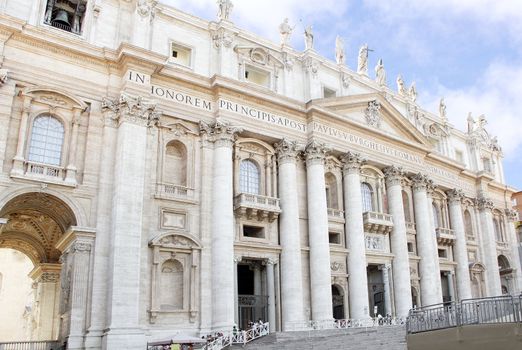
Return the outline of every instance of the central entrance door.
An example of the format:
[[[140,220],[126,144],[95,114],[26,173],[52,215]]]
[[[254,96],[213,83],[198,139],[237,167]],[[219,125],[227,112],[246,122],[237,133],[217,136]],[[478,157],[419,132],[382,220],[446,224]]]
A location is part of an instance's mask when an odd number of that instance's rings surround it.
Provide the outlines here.
[[[256,322],[260,319],[265,323],[268,319],[268,298],[266,295],[266,269],[260,262],[254,261],[248,261],[237,265],[238,287],[238,327],[241,329],[248,329],[250,322]]]

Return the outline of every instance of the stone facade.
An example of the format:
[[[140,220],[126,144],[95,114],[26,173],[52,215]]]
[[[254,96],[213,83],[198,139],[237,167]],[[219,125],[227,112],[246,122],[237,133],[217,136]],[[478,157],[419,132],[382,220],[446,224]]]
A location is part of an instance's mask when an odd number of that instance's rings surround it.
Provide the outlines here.
[[[146,341],[181,334],[198,335],[245,326],[249,320],[264,318],[274,331],[306,327],[309,320],[361,319],[388,314],[404,318],[411,307],[467,298],[520,292],[522,279],[511,208],[506,207],[514,190],[505,186],[502,165],[502,150],[485,129],[485,119],[469,117],[466,133],[448,124],[442,100],[438,115],[422,109],[415,101],[416,90],[394,92],[382,78],[370,80],[362,48],[361,74],[320,56],[313,50],[313,35],[305,52],[259,38],[236,27],[229,19],[231,7],[221,8],[219,21],[207,22],[152,0],[0,0],[0,166],[0,246],[16,249],[27,255],[36,267],[30,275],[38,285],[40,301],[34,316],[55,320],[39,331],[39,339],[54,337],[71,349],[142,349]]]

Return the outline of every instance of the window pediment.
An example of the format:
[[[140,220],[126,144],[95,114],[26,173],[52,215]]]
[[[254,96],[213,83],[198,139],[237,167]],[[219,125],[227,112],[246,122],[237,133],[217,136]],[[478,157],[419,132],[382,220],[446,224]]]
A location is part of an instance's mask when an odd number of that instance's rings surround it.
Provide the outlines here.
[[[191,235],[185,234],[168,232],[159,235],[154,238],[149,242],[149,246],[153,247],[158,246],[163,248],[180,249],[195,249],[199,250],[202,249],[202,245],[197,238]]]
[[[27,88],[22,91],[22,95],[31,97],[34,101],[39,102],[43,104],[49,105],[56,108],[63,108],[68,110],[75,109],[85,110],[88,107],[86,103],[82,101],[75,96],[67,92],[57,88],[51,87],[44,87],[33,87]]]

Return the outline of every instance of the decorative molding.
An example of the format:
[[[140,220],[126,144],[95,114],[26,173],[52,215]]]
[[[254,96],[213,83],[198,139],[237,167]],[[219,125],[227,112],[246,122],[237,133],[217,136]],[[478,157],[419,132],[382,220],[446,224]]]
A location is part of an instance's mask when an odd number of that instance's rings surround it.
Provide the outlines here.
[[[450,205],[452,203],[461,203],[465,196],[464,192],[460,189],[455,189],[457,188],[450,190],[446,191],[449,201]]]
[[[433,182],[432,181],[426,174],[418,173],[410,178],[412,182],[414,192],[424,191],[428,191],[433,186]]]
[[[504,211],[507,219],[508,221],[513,222],[517,220],[517,212],[515,210],[509,209],[505,209]]]
[[[218,147],[232,147],[237,137],[237,134],[244,130],[241,128],[232,126],[229,122],[221,121],[222,120],[217,120],[209,124],[202,121],[200,123],[200,135],[206,135],[209,141],[214,142],[214,145]]]
[[[7,69],[0,69],[0,87],[4,85],[7,81],[9,78],[9,70]]]
[[[399,166],[390,166],[383,169],[383,172],[385,176],[387,186],[391,186],[400,185],[402,186],[402,182],[405,175],[403,168]]]
[[[282,140],[274,144],[274,147],[277,153],[277,158],[280,165],[287,162],[295,162],[300,152],[300,148],[297,143],[298,142],[293,141],[283,138]]]
[[[303,65],[304,67],[306,72],[311,75],[312,78],[316,78],[318,77],[318,73],[319,65],[315,60],[310,57],[308,57],[303,61]]]
[[[105,112],[105,121],[106,125],[115,127],[123,121],[125,121],[139,125],[149,127],[158,124],[160,118],[161,112],[156,110],[156,104],[140,96],[134,97],[122,92],[120,96],[117,100],[112,100],[107,98],[103,98],[102,103],[102,111]]]
[[[324,165],[325,157],[326,159],[326,153],[330,150],[325,144],[312,140],[305,146],[304,153],[306,158],[306,162],[307,166],[315,165],[320,164]]]
[[[494,204],[492,200],[491,199],[484,196],[481,196],[475,199],[475,203],[476,207],[480,210],[491,210],[494,208]]]
[[[226,29],[222,27],[218,29],[211,31],[211,37],[215,48],[218,49],[223,48],[221,47],[229,48],[231,47],[234,41],[236,34],[231,32]]]
[[[380,111],[381,107],[380,103],[376,100],[374,100],[369,102],[368,101],[368,105],[365,111],[365,116],[367,124],[373,127],[375,127],[379,128],[380,126],[381,120]]]
[[[341,160],[343,164],[343,172],[350,174],[351,173],[360,173],[361,167],[366,163],[366,159],[362,158],[361,154],[349,151],[342,156]]]

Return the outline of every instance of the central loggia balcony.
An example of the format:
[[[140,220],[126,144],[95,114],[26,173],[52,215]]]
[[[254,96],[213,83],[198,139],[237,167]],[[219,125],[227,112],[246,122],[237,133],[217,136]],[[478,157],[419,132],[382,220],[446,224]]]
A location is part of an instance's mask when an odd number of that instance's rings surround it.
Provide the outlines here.
[[[445,245],[453,245],[455,240],[455,235],[453,230],[451,229],[439,227],[437,228],[436,229],[436,235],[438,244]]]
[[[389,234],[393,227],[393,219],[392,215],[387,214],[383,213],[373,212],[364,212],[363,215],[363,220],[365,232],[385,234]]]
[[[256,218],[260,221],[267,219],[271,222],[277,219],[281,211],[280,202],[278,198],[264,196],[246,193],[239,193],[234,199],[234,212],[237,217],[243,217],[250,220]]]

